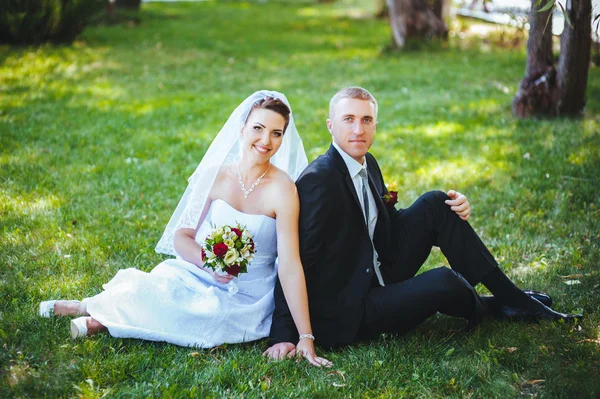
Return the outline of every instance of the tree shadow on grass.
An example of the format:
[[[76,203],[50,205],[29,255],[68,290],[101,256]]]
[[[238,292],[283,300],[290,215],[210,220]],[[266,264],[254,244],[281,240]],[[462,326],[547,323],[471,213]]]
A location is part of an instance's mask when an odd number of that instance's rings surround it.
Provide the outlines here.
[[[586,120],[516,121],[510,115],[510,100],[522,74],[523,53],[508,53],[500,61],[496,55],[454,51],[393,57],[378,52],[390,35],[381,23],[369,21],[356,36],[357,21],[298,15],[298,7],[276,6],[278,18],[239,4],[223,6],[215,4],[199,6],[151,6],[157,13],[172,12],[178,19],[146,22],[134,29],[119,27],[89,29],[81,46],[14,50],[5,60],[0,114],[1,156],[2,202],[2,253],[13,266],[3,269],[3,330],[23,324],[28,334],[40,329],[39,336],[8,337],[10,355],[51,339],[50,349],[62,353],[58,356],[44,355],[65,371],[72,356],[85,373],[104,380],[105,386],[119,386],[138,366],[126,361],[115,367],[115,377],[100,377],[102,364],[119,360],[110,348],[118,344],[109,337],[84,342],[75,356],[53,336],[67,332],[65,324],[50,328],[35,318],[32,304],[51,295],[86,296],[98,292],[119,268],[134,267],[149,270],[162,259],[152,250],[201,156],[234,107],[252,91],[266,87],[283,91],[289,98],[310,159],[327,150],[331,138],[324,125],[328,99],[343,85],[360,84],[373,91],[380,103],[380,124],[373,149],[387,180],[403,193],[401,204],[408,207],[423,191],[454,188],[469,195],[474,209],[472,221],[510,276],[527,286],[551,291],[562,311],[582,305],[588,313],[581,332],[568,333],[568,327],[553,325],[527,345],[532,354],[555,334],[554,350],[569,349],[572,364],[543,367],[546,354],[534,355],[532,369],[550,375],[547,393],[583,392],[598,352],[582,355],[576,340],[594,336],[598,322],[598,275],[593,273],[598,262],[598,142],[597,115],[600,103],[595,91],[590,93]],[[358,363],[365,375],[356,377],[370,393],[395,392],[386,380],[403,387],[406,394],[467,395],[475,389],[468,374],[491,377],[491,370],[503,374],[496,380],[514,390],[513,372],[529,376],[528,358],[514,359],[485,348],[488,340],[525,339],[522,328],[487,323],[474,338],[467,337],[461,361],[476,355],[477,363],[460,365],[461,377],[452,384],[450,345],[460,350],[458,341],[444,340],[444,333],[458,322],[437,319],[393,343],[377,342],[365,350],[349,348],[333,353],[342,365]],[[186,357],[185,348],[153,352],[154,344],[126,342],[141,358],[148,348],[149,364],[159,367],[173,355]],[[298,365],[271,364],[269,374],[286,389],[275,391],[284,396],[298,384],[292,376]],[[232,363],[223,372],[205,365],[219,389],[242,389]],[[375,367],[372,355],[401,356],[405,350],[412,359],[404,365],[391,361]],[[435,377],[436,361],[447,375],[437,391],[423,383],[423,377]],[[72,379],[59,377],[57,396],[73,393]],[[178,367],[168,367],[164,374],[143,374],[149,378],[177,379]],[[333,375],[315,376],[315,386],[331,390]],[[488,381],[475,379],[485,393],[504,392]],[[209,21],[229,16],[234,26],[226,29]],[[590,73],[590,88],[595,90],[600,76],[595,68]],[[436,252],[426,267],[439,266],[444,260]],[[371,381],[371,368],[381,367],[381,380]],[[187,23],[197,18],[206,26],[206,33]],[[570,275],[581,284],[568,286],[560,276]],[[208,377],[190,371],[181,374],[193,378]],[[425,363],[425,374],[411,375]],[[41,392],[44,382],[27,392]],[[150,393],[160,393],[159,388],[146,387]],[[6,356],[1,369],[10,367]],[[572,380],[556,375],[561,370]],[[273,26],[263,31],[254,26]],[[578,366],[577,356],[587,361]]]

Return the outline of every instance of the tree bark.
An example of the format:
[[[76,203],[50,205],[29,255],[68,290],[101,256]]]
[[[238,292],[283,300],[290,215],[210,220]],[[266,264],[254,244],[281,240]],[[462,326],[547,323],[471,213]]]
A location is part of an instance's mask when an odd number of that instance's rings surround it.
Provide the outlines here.
[[[448,18],[451,5],[451,0],[434,0],[432,8],[433,13],[440,19],[444,21]]]
[[[513,114],[522,118],[527,118],[538,115],[554,116],[556,112],[556,72],[553,64],[552,43],[552,27],[551,10],[539,13],[535,7],[536,0],[532,0],[532,5],[530,13],[530,26],[527,47],[526,73],[513,100]]]
[[[448,32],[448,28],[441,16],[437,16],[429,7],[427,0],[387,0],[390,18],[390,22],[392,30],[393,42],[396,48],[402,48],[406,43],[407,38],[419,38],[446,37]],[[439,5],[440,15],[443,6]]]
[[[557,106],[559,115],[567,115],[576,116],[582,113],[586,102],[585,96],[587,85],[591,51],[591,0],[567,0],[566,10],[571,20],[573,28],[565,21],[564,30],[561,37],[561,50],[557,73],[558,83],[558,100]]]
[[[578,116],[583,112],[585,101],[591,52],[591,0],[565,0],[561,3],[565,8],[573,27],[566,20],[562,36],[558,70],[555,69],[552,54],[551,20],[547,20],[550,16],[551,10],[541,13],[537,12],[534,5],[536,1],[532,0],[532,10],[530,16],[530,31],[528,43],[526,74],[513,101],[513,115],[523,118],[542,116]],[[541,7],[546,3],[542,2]]]

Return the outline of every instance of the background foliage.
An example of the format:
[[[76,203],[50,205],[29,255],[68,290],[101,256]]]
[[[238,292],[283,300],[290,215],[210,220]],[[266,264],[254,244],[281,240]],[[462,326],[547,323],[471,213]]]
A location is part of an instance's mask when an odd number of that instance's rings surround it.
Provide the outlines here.
[[[23,44],[37,44],[48,41],[70,43],[87,25],[106,6],[106,0],[3,0],[2,9],[0,9],[0,42]]]
[[[0,47],[0,397],[82,396],[223,397],[519,397],[596,397],[600,392],[600,279],[597,268],[600,258],[600,178],[600,71],[591,68],[586,117],[576,120],[516,120],[511,117],[511,99],[524,72],[525,50],[499,50],[457,33],[448,47],[392,55],[385,50],[391,38],[387,22],[364,18],[362,10],[333,4],[210,2],[143,5],[141,24],[91,28],[72,46]],[[260,342],[201,351],[164,344],[112,338],[106,334],[75,342],[70,341],[67,319],[40,319],[35,312],[40,299],[91,297],[121,268],[135,267],[148,271],[164,258],[152,250],[203,152],[235,106],[253,91],[268,87],[286,93],[310,159],[327,150],[331,139],[325,128],[328,101],[338,88],[354,83],[370,89],[380,101],[379,127],[372,152],[378,157],[388,183],[400,191],[400,206],[409,206],[423,191],[455,188],[468,195],[474,207],[471,222],[498,259],[502,268],[522,287],[548,290],[560,310],[584,309],[587,317],[577,325],[507,323],[489,320],[469,332],[461,320],[435,316],[416,331],[325,353],[336,365],[331,371],[313,368],[304,363],[266,361],[260,356],[266,345]],[[436,267],[446,260],[435,250],[425,267]]]

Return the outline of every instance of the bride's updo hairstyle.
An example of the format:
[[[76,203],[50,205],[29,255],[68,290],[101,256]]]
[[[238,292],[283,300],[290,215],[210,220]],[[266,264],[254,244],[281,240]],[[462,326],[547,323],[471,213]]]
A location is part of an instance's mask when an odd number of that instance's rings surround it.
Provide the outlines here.
[[[255,108],[256,109],[261,108],[270,110],[279,114],[284,118],[285,122],[284,129],[283,128],[284,134],[290,120],[290,110],[288,106],[282,101],[276,98],[270,97],[266,97],[259,100],[254,103],[248,115],[249,116]]]

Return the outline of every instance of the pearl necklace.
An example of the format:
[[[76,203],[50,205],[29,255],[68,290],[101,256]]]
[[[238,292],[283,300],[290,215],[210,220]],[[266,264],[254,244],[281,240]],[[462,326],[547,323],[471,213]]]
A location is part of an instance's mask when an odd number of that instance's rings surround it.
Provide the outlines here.
[[[266,174],[269,170],[271,165],[269,162],[269,165],[266,171],[260,176],[257,179],[251,186],[248,190],[246,188],[242,179],[239,167],[239,163],[238,166],[238,182],[244,194],[244,198],[246,199],[249,195],[260,183],[262,179]]]

